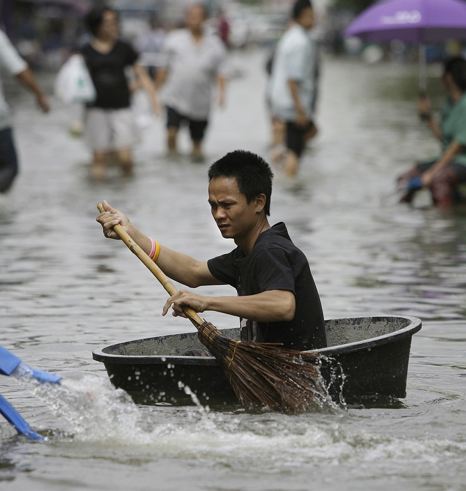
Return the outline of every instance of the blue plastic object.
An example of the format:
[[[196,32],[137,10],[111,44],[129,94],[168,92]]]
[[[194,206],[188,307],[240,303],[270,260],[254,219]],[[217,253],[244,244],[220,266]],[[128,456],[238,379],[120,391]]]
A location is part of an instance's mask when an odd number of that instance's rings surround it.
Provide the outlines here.
[[[14,372],[21,362],[21,360],[15,355],[9,351],[4,348],[0,346],[0,374],[9,376]]]
[[[421,189],[423,186],[422,180],[420,176],[415,176],[411,178],[410,178],[407,184],[406,189],[408,191],[415,191]]]
[[[21,362],[16,369],[13,374],[14,375],[29,377],[31,377],[38,381],[42,383],[47,383],[56,384],[60,383],[61,379],[59,375],[33,368],[23,362]]]
[[[33,368],[23,362],[15,355],[6,349],[0,346],[0,374],[9,376],[15,374],[22,376],[22,375],[31,377],[42,383],[50,383],[55,384],[60,383],[61,377],[55,374]]]
[[[0,394],[0,412],[12,426],[16,429],[18,433],[26,437],[31,440],[36,441],[43,441],[44,437],[32,430],[30,426],[27,422],[6,399]]]

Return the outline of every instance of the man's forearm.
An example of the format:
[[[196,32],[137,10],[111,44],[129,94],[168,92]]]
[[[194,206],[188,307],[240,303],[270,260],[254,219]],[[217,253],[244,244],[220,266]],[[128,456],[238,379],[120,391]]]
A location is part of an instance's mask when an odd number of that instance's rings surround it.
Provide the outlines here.
[[[26,69],[17,74],[16,77],[19,81],[37,97],[43,96],[44,94],[42,90],[36,82],[32,72],[28,67]]]
[[[217,80],[217,84],[219,93],[222,98],[226,97],[225,96],[226,88],[226,80],[225,76],[221,75],[218,75]]]
[[[443,136],[441,128],[436,119],[431,116],[427,123],[428,126],[435,138],[439,140],[442,140]]]
[[[451,163],[461,150],[463,145],[455,141],[452,142],[432,168],[432,172],[433,174],[437,172]]]
[[[16,77],[22,84],[24,86],[34,94],[36,99],[36,103],[43,112],[47,113],[50,109],[49,103],[45,94],[35,80],[32,72],[28,67],[26,69],[17,74],[16,73]]]
[[[294,294],[288,291],[276,290],[271,290],[254,295],[242,296],[207,297],[207,306],[206,310],[216,311],[260,322],[268,322],[289,321],[293,319],[295,314],[295,299]]]
[[[156,263],[165,274],[172,279],[189,287],[194,287],[199,286],[199,279],[198,275],[199,267],[199,261],[189,256],[170,249],[166,246],[160,245],[160,252]],[[151,239],[131,224],[129,226],[129,234],[138,245],[149,255],[152,245]]]
[[[134,66],[134,70],[138,79],[140,82],[142,87],[146,91],[150,98],[153,103],[157,103],[157,96],[155,86],[151,80],[145,68],[142,65],[136,64]]]
[[[216,282],[214,281],[203,281],[204,276],[201,271],[204,263],[190,256],[173,250],[163,245],[162,244],[159,257],[156,264],[165,272],[165,274],[174,280],[187,286],[193,288],[195,288],[204,284],[211,284]]]
[[[166,68],[159,68],[156,75],[155,86],[156,90],[159,90],[164,84],[166,80],[168,72]]]

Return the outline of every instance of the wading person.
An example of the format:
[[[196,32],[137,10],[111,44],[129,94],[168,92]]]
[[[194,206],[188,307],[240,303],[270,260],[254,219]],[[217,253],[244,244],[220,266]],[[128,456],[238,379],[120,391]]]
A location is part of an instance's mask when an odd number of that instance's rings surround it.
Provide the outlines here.
[[[144,67],[138,63],[138,54],[131,45],[119,38],[119,24],[117,12],[108,7],[99,7],[91,10],[86,17],[86,25],[92,36],[91,41],[82,47],[81,51],[96,90],[96,98],[94,102],[87,104],[85,114],[85,136],[92,153],[91,175],[98,180],[105,177],[108,157],[115,152],[124,173],[128,175],[132,173],[133,167],[132,147],[136,138],[133,117],[130,107],[131,101],[130,88],[126,73],[127,68],[132,68],[137,81],[148,92],[154,112],[158,111],[155,89]]]
[[[133,239],[148,253],[167,276],[191,288],[206,285],[229,284],[237,290],[238,296],[201,296],[188,291],[181,291],[168,299],[163,310],[164,315],[172,307],[175,315],[181,315],[183,307],[190,307],[197,312],[216,311],[241,317],[241,339],[262,342],[280,343],[289,348],[302,349],[320,348],[326,346],[322,309],[320,299],[305,255],[291,241],[284,222],[270,227],[269,220],[273,175],[267,163],[257,155],[244,151],[233,151],[214,163],[209,170],[208,200],[212,215],[223,237],[234,241],[237,247],[229,253],[204,262],[168,248],[140,232],[125,215],[105,202],[101,203],[106,211],[96,218],[102,225],[105,237],[118,238],[112,227],[120,223]]]
[[[290,176],[296,175],[299,169],[299,164],[301,156],[305,147],[307,135],[314,135],[316,131],[311,110],[316,85],[315,68],[316,64],[314,44],[309,35],[309,31],[314,27],[314,11],[310,0],[297,0],[294,4],[292,10],[292,24],[285,33],[278,44],[274,58],[270,83],[270,97],[272,113],[274,117],[285,123],[285,144],[286,150],[284,166],[285,173]]]
[[[447,60],[444,65],[442,80],[447,94],[447,100],[442,110],[439,122],[433,117],[430,100],[422,97],[418,102],[419,113],[434,135],[441,142],[441,153],[436,159],[420,163],[398,178],[398,183],[403,192],[399,202],[411,203],[417,190],[423,187],[429,188],[435,205],[444,208],[449,208],[460,199],[458,185],[466,182],[466,60],[460,57],[456,57]]]
[[[203,161],[203,151],[202,146],[208,124],[213,90],[216,84],[218,88],[218,102],[220,106],[224,106],[225,92],[225,79],[221,71],[225,56],[225,50],[220,39],[216,36],[207,32],[205,27],[206,13],[203,4],[193,4],[186,9],[186,28],[174,31],[167,36],[164,48],[166,62],[166,66],[158,71],[156,85],[158,89],[163,86],[162,96],[166,107],[167,149],[169,154],[176,154],[178,150],[177,145],[178,132],[181,126],[187,124],[192,144],[192,160],[197,161]]]
[[[11,187],[18,172],[18,161],[8,107],[3,94],[3,91],[0,80],[0,193],[6,193]],[[37,84],[31,71],[26,63],[19,55],[2,30],[0,33],[0,66],[8,73],[12,75],[27,89],[34,94],[38,107],[44,112],[49,112],[49,105],[47,99],[39,85]]]

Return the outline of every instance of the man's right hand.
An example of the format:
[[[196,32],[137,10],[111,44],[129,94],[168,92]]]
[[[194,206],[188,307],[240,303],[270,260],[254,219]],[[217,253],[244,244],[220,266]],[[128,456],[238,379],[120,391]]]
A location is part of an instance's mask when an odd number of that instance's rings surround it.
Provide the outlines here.
[[[103,209],[104,211],[99,214],[96,219],[102,226],[104,236],[108,238],[115,239],[119,239],[119,237],[113,229],[114,225],[121,225],[131,236],[130,223],[128,218],[121,212],[117,209],[111,207],[109,203],[104,201],[98,203],[98,209]]]

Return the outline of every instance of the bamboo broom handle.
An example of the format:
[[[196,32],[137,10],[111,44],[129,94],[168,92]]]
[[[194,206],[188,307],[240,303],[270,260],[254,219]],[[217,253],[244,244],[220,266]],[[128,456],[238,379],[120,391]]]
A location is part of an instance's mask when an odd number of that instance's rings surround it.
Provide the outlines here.
[[[174,295],[177,291],[176,289],[163,272],[154,262],[149,256],[130,236],[121,225],[117,224],[113,229],[130,250],[131,252],[135,254],[157,279],[170,296]],[[188,318],[192,321],[195,326],[201,326],[205,321],[192,309],[190,307],[182,309]],[[102,207],[98,206],[98,210],[102,213],[105,211]]]

